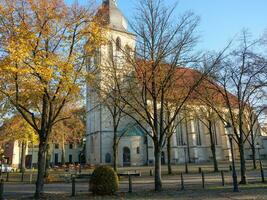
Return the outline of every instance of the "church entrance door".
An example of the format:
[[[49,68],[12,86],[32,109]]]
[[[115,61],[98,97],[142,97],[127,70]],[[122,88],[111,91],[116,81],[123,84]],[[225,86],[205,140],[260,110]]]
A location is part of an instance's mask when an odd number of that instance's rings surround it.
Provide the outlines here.
[[[123,150],[123,166],[125,167],[126,166],[130,166],[131,165],[131,161],[130,150],[128,147],[124,147]]]

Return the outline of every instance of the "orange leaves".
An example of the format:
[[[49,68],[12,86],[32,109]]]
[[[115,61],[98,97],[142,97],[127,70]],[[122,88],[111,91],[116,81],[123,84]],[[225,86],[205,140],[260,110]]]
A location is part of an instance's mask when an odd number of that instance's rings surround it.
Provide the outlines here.
[[[66,17],[67,13],[67,8],[63,0],[27,0],[26,2],[28,3],[30,7],[32,12],[34,13],[40,22],[48,19],[52,19],[56,20],[63,19]],[[45,28],[49,28],[48,26]]]
[[[38,137],[36,133],[27,123],[23,118],[18,115],[15,115],[15,116],[8,120],[6,120],[0,132],[0,135],[1,139],[8,141],[16,140],[28,142],[27,141],[37,142],[38,141]]]

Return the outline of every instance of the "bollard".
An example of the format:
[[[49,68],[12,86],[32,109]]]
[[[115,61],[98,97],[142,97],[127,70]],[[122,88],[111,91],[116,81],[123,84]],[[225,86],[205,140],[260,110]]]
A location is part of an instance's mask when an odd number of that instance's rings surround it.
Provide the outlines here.
[[[225,172],[221,171],[222,185],[222,186],[226,186],[225,185],[224,173]]]
[[[6,182],[9,182],[9,172],[7,172],[6,177]]]
[[[184,190],[185,189],[184,184],[183,172],[182,174],[181,172],[181,190]]]
[[[233,166],[229,165],[229,170],[232,171],[232,167]]]
[[[205,181],[204,172],[200,173],[202,174],[202,187],[204,190],[205,186]]]
[[[154,170],[150,169],[150,176],[153,176],[153,171]]]
[[[264,172],[262,168],[261,169],[261,177],[263,184],[265,181]]]
[[[0,200],[4,200],[4,181],[5,180],[1,179],[0,184]]]
[[[82,172],[82,167],[80,163],[79,168],[79,174],[83,173]]]
[[[129,191],[127,192],[132,193],[132,179],[131,175],[128,176],[129,180]]]
[[[202,171],[201,167],[200,166],[198,171],[199,171],[200,174]]]
[[[21,174],[21,182],[24,182],[24,170]]]
[[[76,178],[72,177],[72,197],[74,197],[76,192],[75,189],[75,179]]]

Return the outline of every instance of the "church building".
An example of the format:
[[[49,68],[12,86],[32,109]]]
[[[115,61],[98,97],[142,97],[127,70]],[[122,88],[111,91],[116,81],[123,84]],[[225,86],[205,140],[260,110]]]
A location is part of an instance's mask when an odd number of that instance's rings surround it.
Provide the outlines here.
[[[113,134],[112,119],[107,108],[101,102],[98,98],[96,91],[88,86],[87,89],[87,117],[86,140],[86,162],[93,165],[111,165],[113,160]],[[171,163],[176,164],[186,162],[206,162],[212,160],[212,155],[210,147],[210,138],[208,130],[199,119],[184,119],[177,128],[171,139]],[[106,13],[109,27],[107,35],[110,41],[108,45],[102,46],[98,50],[98,55],[94,61],[100,66],[105,65],[110,56],[115,56],[119,57],[120,52],[120,48],[128,48],[135,49],[136,41],[135,35],[128,31],[127,21],[122,12],[118,9],[116,0],[104,0],[102,4]],[[128,129],[121,139],[118,146],[118,166],[140,166],[154,163],[153,143],[141,128],[136,125]],[[225,132],[224,124],[219,119],[214,122],[213,127],[214,139],[216,148],[217,160],[230,160],[230,155],[229,142]],[[167,150],[165,147],[162,152],[161,161],[162,164],[167,163]],[[127,123],[125,118],[118,129],[124,130],[128,122]],[[251,152],[247,148],[246,156],[249,160]],[[105,77],[105,70],[100,71],[100,76]]]

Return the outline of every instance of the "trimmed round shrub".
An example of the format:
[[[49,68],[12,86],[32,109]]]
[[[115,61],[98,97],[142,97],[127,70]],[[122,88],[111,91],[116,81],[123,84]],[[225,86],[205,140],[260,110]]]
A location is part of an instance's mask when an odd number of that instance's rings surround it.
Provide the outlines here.
[[[105,166],[99,166],[94,170],[90,180],[90,190],[93,194],[102,195],[111,195],[115,193],[118,189],[119,186],[118,177],[116,173],[111,167]]]

